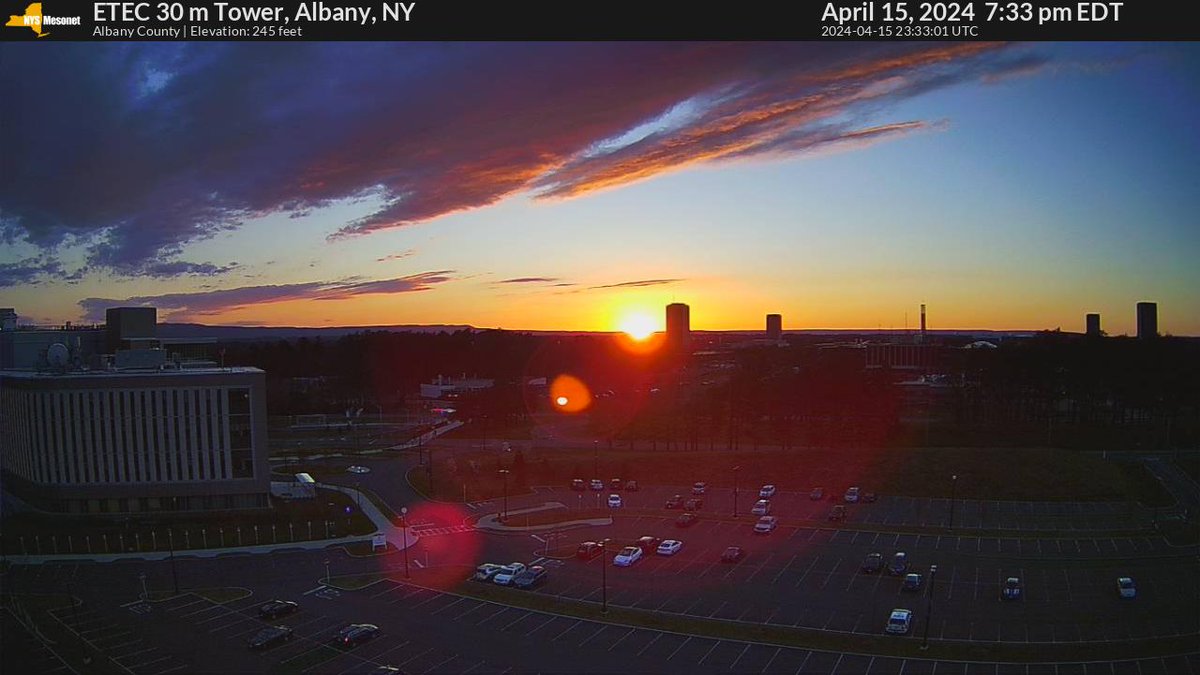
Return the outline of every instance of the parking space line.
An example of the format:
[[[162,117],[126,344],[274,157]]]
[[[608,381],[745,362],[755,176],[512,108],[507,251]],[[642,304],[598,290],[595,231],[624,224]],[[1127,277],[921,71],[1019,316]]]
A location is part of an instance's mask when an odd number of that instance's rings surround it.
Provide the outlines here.
[[[821,584],[820,589],[823,590],[833,578],[834,574],[840,565],[842,561],[840,558],[839,560],[835,561],[835,565],[833,569],[827,575],[824,582]]]
[[[712,618],[722,609],[729,603],[724,600],[718,607],[718,608],[708,615],[708,618]]]
[[[798,675],[803,669],[809,659],[813,653],[812,651],[809,651],[795,672]],[[902,675],[903,670],[900,674]]]
[[[615,642],[609,647],[607,651],[612,652],[615,647],[622,641],[627,637],[637,630],[636,628],[630,628],[627,633],[623,635]]]
[[[181,664],[167,669],[165,669],[157,672],[155,675],[163,675],[190,667],[191,664]]]
[[[582,620],[576,620],[573,624],[566,629],[562,631],[550,640],[555,642],[560,637],[571,630],[579,624],[582,623]]]
[[[160,658],[127,666],[130,670],[138,668],[142,668],[156,663],[160,663],[164,661],[167,661],[173,658],[173,655],[169,654],[168,655]]]
[[[658,632],[652,640],[648,643],[638,652],[637,656],[641,656],[646,650],[666,633]]]
[[[773,584],[777,583],[780,577],[790,568],[791,564],[795,561],[799,554],[794,554],[787,564],[776,574],[771,583]]]
[[[722,642],[719,640],[717,640],[697,663],[697,665],[701,665],[707,658]]]
[[[435,671],[442,666],[459,657],[455,654],[453,655],[423,672],[423,675],[426,675]]]
[[[430,647],[415,656],[413,656],[398,664],[400,666],[402,666],[428,654],[429,653],[434,651],[436,647]]]
[[[559,618],[558,615],[550,615],[544,622],[540,624],[535,628],[531,630],[526,632],[525,635],[527,637],[531,636],[545,626],[552,622],[556,619]]]
[[[469,598],[464,597],[460,597],[452,603],[430,613],[431,616],[435,615],[468,599]]]
[[[592,634],[576,645],[578,647],[582,647],[593,638],[601,632],[608,627],[608,624],[601,624],[599,628]]]
[[[805,578],[819,560],[821,556],[818,554],[809,565],[804,572],[797,581],[795,585],[798,588]]]
[[[485,618],[481,621],[474,625],[478,626],[482,625],[503,614],[515,608],[509,606],[505,606],[500,611],[492,615]]]
[[[687,636],[684,642],[679,645],[671,654],[667,659],[669,662],[690,640],[691,642],[692,636]]]

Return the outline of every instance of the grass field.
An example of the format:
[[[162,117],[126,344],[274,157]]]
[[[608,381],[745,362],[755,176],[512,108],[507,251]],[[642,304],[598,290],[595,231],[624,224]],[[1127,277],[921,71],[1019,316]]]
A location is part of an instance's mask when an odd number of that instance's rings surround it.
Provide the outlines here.
[[[594,470],[592,451],[535,450],[525,453],[524,469],[514,466],[511,454],[501,459],[494,453],[479,452],[437,462],[434,472],[438,499],[460,499],[465,483],[469,501],[499,497],[505,488],[497,470],[502,464],[511,471],[508,477],[508,494],[524,491],[526,485],[567,485],[573,478],[635,479],[647,484],[685,485],[702,480],[719,487],[732,487],[735,480],[745,489],[772,482],[785,490],[805,490],[819,485],[836,493],[853,484],[881,494],[921,497],[956,497],[968,499],[1070,501],[1138,501],[1152,506],[1172,503],[1160,484],[1137,462],[1107,461],[1096,455],[1061,449],[961,448],[922,448],[881,450],[779,450],[699,451],[601,450]],[[413,482],[422,492],[429,489],[423,472],[413,472]],[[472,459],[481,469],[476,472],[461,471]]]

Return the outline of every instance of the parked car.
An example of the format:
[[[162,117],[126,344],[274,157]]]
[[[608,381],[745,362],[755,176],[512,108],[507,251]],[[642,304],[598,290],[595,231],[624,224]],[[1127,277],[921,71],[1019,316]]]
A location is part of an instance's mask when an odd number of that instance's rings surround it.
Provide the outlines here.
[[[685,501],[683,505],[684,510],[689,511],[693,511],[698,510],[703,507],[704,502],[703,499],[697,498],[690,498]]]
[[[266,603],[259,608],[259,616],[266,619],[274,619],[294,612],[299,608],[296,602],[275,599]]]
[[[876,493],[872,492],[864,492],[862,495],[862,501],[865,503],[874,503],[877,501],[877,497]]]
[[[613,490],[619,490],[623,488],[624,482],[619,478],[612,478],[609,483],[610,489]]]
[[[293,629],[286,626],[269,626],[259,631],[248,640],[248,644],[251,649],[265,649],[278,644],[291,640],[293,636]]]
[[[371,469],[369,467],[358,465],[352,465],[347,468],[347,472],[358,474],[363,474],[370,473]]]
[[[644,553],[650,553],[656,550],[658,546],[662,541],[661,538],[650,536],[641,536],[638,540],[635,545],[642,549]]]
[[[761,516],[754,527],[754,532],[760,534],[767,534],[777,528],[777,518],[774,516]]]
[[[586,491],[586,486],[584,479],[573,479],[571,483],[571,489],[575,491]]]
[[[769,499],[775,496],[776,490],[776,486],[772,484],[766,484],[761,487],[759,493],[759,497],[762,499]]]
[[[493,583],[500,585],[509,585],[515,577],[526,569],[526,564],[515,562],[504,566],[493,576]]]
[[[878,573],[883,567],[883,558],[881,553],[874,552],[867,555],[862,565],[861,570],[863,573],[870,574]]]
[[[529,589],[545,581],[548,573],[545,567],[539,565],[535,565],[523,571],[514,578],[512,584],[514,587],[522,589]]]
[[[845,493],[843,498],[846,503],[857,503],[859,500],[860,494],[860,489],[857,487],[849,487]]]
[[[682,546],[682,542],[678,540],[669,539],[664,541],[658,546],[656,551],[657,555],[672,556],[680,550]]]
[[[912,611],[907,609],[893,609],[886,625],[885,632],[889,634],[907,634],[911,628],[912,620]]]
[[[822,499],[824,495],[823,487],[816,487],[811,490],[809,497],[812,501],[818,501]]]
[[[599,479],[591,479],[589,486],[592,491],[601,491],[605,488],[603,482]]]
[[[835,522],[844,520],[846,517],[846,510],[844,505],[840,504],[836,504],[832,508],[828,517],[829,520]]]
[[[1117,589],[1119,597],[1126,599],[1131,599],[1136,597],[1136,587],[1132,578],[1126,577],[1120,577],[1117,581]]]
[[[745,551],[743,548],[736,546],[728,546],[722,554],[721,558],[721,562],[726,563],[734,563],[739,561],[745,557]]]
[[[896,576],[906,573],[908,569],[908,560],[905,552],[897,552],[894,555],[889,565],[888,570],[889,574]]]
[[[503,568],[503,565],[492,563],[485,563],[477,566],[471,580],[484,582],[491,581],[496,574]]]
[[[613,564],[616,566],[630,566],[642,559],[643,555],[642,549],[636,546],[626,546],[614,557]]]
[[[404,675],[398,666],[385,665],[381,665],[371,671],[371,675]]]
[[[695,482],[692,488],[692,495],[702,495],[706,492],[707,486],[707,482]]]
[[[676,527],[685,528],[695,524],[698,520],[698,517],[693,513],[683,513],[676,519],[675,523]]]
[[[620,495],[614,493],[610,494],[607,500],[607,504],[609,508],[621,508],[623,505],[622,499]]]
[[[751,509],[751,514],[761,516],[770,514],[771,509],[769,500],[765,499],[759,499]]]
[[[1019,577],[1008,577],[1001,589],[1001,599],[1010,601],[1020,599],[1022,591]]]
[[[682,495],[677,494],[668,499],[665,504],[665,509],[677,509],[682,507],[683,503],[683,499]]]
[[[583,560],[590,560],[600,556],[603,552],[603,547],[596,542],[592,541],[581,542],[576,553],[576,558]]]
[[[917,573],[909,573],[905,575],[901,588],[902,591],[913,592],[919,591],[922,587],[923,583],[923,578],[921,574]]]
[[[334,643],[344,647],[353,647],[368,641],[378,636],[380,632],[378,626],[371,624],[351,624],[341,629],[334,638]]]
[[[625,484],[625,491],[639,491],[639,485],[636,480],[628,480]]]

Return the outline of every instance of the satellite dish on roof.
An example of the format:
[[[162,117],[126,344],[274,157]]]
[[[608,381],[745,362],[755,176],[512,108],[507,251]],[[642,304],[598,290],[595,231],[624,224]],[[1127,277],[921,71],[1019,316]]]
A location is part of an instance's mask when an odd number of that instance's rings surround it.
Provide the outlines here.
[[[67,347],[61,343],[52,343],[47,350],[47,360],[50,366],[56,368],[65,368],[69,361],[69,352]]]

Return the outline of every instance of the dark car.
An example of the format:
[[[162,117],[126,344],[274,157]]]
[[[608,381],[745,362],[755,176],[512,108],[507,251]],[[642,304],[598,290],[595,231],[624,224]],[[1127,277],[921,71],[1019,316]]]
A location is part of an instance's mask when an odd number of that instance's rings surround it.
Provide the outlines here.
[[[810,495],[810,499],[814,501],[818,501],[822,499],[824,495],[823,487],[816,487],[811,490]]]
[[[586,491],[586,482],[582,479],[574,479],[571,483],[571,489],[577,491]]]
[[[703,504],[703,500],[698,498],[692,498],[686,500],[683,505],[684,511],[694,511],[702,508]]]
[[[906,573],[908,569],[908,560],[905,552],[896,552],[888,568],[889,574],[896,576]]]
[[[286,626],[270,626],[261,630],[248,640],[248,644],[251,649],[264,649],[290,640],[293,636],[293,630]]]
[[[613,490],[621,490],[625,483],[619,478],[612,478],[610,481],[610,488]]]
[[[841,504],[836,504],[832,509],[828,517],[829,520],[835,522],[845,520],[846,516],[846,510],[845,506]]]
[[[677,494],[668,499],[665,504],[665,508],[670,509],[677,509],[682,507],[683,503],[683,497]]]
[[[548,573],[545,567],[539,565],[535,565],[518,574],[513,581],[513,586],[522,589],[529,589],[545,581]]]
[[[588,541],[580,544],[576,553],[576,558],[583,560],[590,560],[600,556],[603,552],[603,547],[595,541]]]
[[[639,491],[639,486],[637,480],[628,480],[625,484],[624,489],[627,491]]]
[[[683,513],[676,519],[675,523],[676,527],[684,528],[695,524],[698,520],[697,516],[693,513]]]
[[[266,619],[272,619],[292,613],[298,609],[298,604],[294,602],[282,600],[271,600],[259,608],[259,616]]]
[[[862,565],[861,570],[863,573],[870,574],[878,573],[883,567],[883,558],[881,553],[874,552],[867,555]]]
[[[915,592],[921,590],[923,583],[923,578],[921,574],[915,573],[906,574],[902,583],[901,590],[908,592]]]
[[[1021,596],[1021,580],[1017,577],[1008,577],[1001,590],[1001,595],[1002,599],[1010,601],[1019,600]]]
[[[341,629],[334,638],[334,643],[340,646],[347,647],[353,647],[368,641],[378,636],[380,630],[377,625],[369,624],[351,624]]]
[[[745,551],[743,548],[736,546],[730,546],[721,554],[721,562],[726,563],[734,563],[740,561],[745,555]]]
[[[877,500],[877,494],[873,492],[864,492],[861,497],[861,501],[865,503],[875,503]]]
[[[654,553],[661,542],[661,538],[650,536],[641,536],[635,544],[646,554]]]

